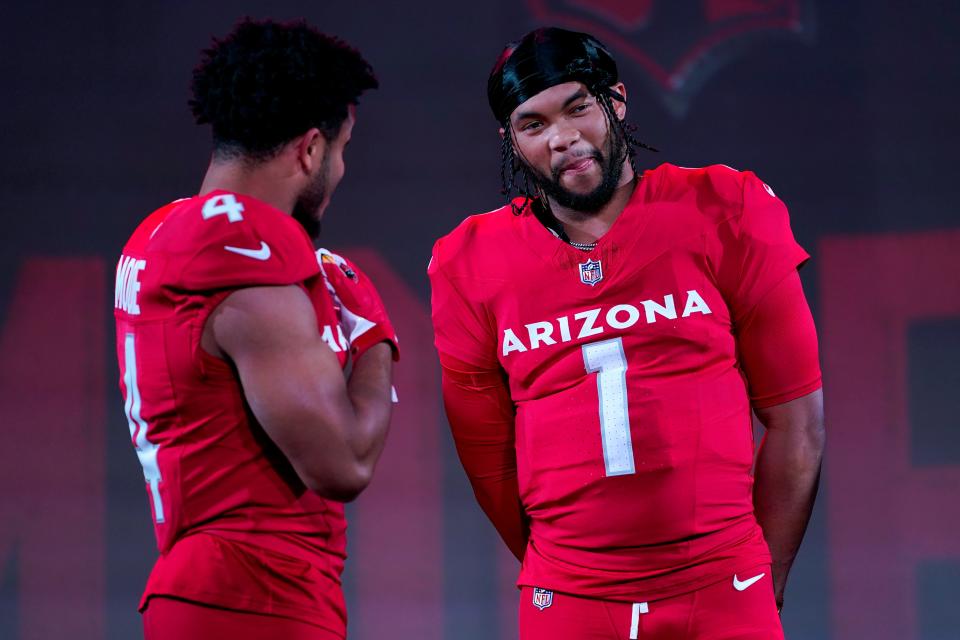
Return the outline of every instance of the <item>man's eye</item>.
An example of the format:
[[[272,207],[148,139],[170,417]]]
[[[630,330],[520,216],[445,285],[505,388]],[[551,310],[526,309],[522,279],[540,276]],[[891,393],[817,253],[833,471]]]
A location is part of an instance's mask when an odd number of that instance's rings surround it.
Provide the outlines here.
[[[580,113],[586,110],[590,107],[590,103],[584,103],[574,107],[571,111],[573,112],[571,113]]]
[[[542,127],[542,122],[534,121],[527,124],[522,127],[522,131],[533,131]]]

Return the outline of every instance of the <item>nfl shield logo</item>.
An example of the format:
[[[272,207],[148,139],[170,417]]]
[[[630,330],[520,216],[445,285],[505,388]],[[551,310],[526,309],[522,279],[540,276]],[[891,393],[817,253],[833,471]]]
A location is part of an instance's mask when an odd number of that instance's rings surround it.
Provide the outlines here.
[[[603,276],[601,264],[601,260],[588,260],[587,262],[579,264],[581,282],[587,285],[593,286],[602,280]]]
[[[542,588],[534,588],[533,593],[533,604],[541,611],[551,606],[553,598],[553,592]]]

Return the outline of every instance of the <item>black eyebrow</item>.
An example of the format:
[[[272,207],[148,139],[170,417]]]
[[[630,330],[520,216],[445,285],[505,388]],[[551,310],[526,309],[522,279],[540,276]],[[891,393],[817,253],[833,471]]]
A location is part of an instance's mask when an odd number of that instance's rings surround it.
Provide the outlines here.
[[[564,109],[574,102],[583,98],[587,97],[587,93],[581,89],[579,89],[565,100],[561,108]],[[536,118],[543,117],[539,113],[531,111],[518,113],[516,119],[518,122],[528,118]]]
[[[568,107],[571,103],[587,97],[587,93],[582,90],[579,90],[572,95],[564,102],[563,107],[564,108]]]

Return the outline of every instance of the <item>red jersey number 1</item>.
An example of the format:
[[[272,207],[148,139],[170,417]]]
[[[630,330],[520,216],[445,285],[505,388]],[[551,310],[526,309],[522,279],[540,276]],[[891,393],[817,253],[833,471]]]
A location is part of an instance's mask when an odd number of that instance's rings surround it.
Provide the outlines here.
[[[158,446],[147,439],[148,424],[141,417],[142,401],[137,379],[137,365],[135,347],[135,337],[133,333],[126,333],[124,341],[124,360],[125,414],[128,421],[132,443],[135,447],[139,460],[143,468],[145,480],[149,486],[153,503],[155,520],[159,524],[164,523],[165,515],[158,485],[162,479],[157,460]]]
[[[621,337],[583,345],[582,352],[587,373],[597,373],[600,427],[606,477],[635,474],[635,466],[629,420],[626,379],[627,362]]]

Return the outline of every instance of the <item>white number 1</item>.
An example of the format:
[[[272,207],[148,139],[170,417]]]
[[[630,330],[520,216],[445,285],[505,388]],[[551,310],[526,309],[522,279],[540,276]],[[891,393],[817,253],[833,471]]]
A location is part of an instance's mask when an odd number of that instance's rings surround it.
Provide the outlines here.
[[[583,345],[582,350],[587,373],[597,373],[601,436],[606,476],[614,476],[635,474],[635,466],[630,429],[626,381],[627,363],[621,338],[617,338]]]
[[[135,351],[135,338],[133,333],[126,333],[124,344],[124,384],[126,392],[125,405],[125,413],[128,420],[130,434],[140,462],[143,468],[145,480],[149,485],[154,507],[155,521],[160,524],[166,520],[158,485],[162,479],[157,460],[158,446],[147,439],[147,424],[141,417],[142,402],[137,380],[137,365]]]

